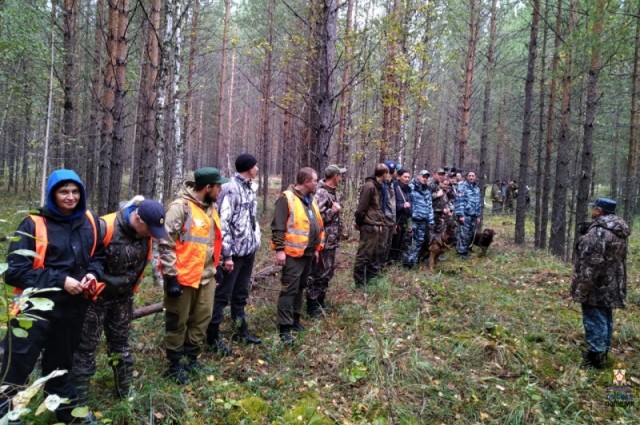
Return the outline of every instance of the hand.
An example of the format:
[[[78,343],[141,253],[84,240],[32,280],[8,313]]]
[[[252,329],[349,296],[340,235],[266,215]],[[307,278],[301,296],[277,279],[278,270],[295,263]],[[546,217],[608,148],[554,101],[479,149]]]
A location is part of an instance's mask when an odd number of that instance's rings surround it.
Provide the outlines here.
[[[340,207],[339,203],[333,203],[332,207],[332,211],[335,213],[338,213],[341,209],[341,205]]]
[[[168,277],[170,278],[165,278],[164,282],[165,292],[167,296],[173,298],[181,296],[183,291],[181,286],[176,277]]]
[[[476,220],[476,224],[479,225],[481,224],[481,218],[478,217]]]
[[[411,206],[412,205],[408,202],[404,202],[404,209],[409,209]]]
[[[319,251],[315,251],[314,253],[314,257],[316,264],[320,264],[321,262],[320,252]]]
[[[78,295],[82,293],[84,289],[85,285],[79,281],[69,276],[67,276],[64,283],[64,290],[70,294],[71,295]]]
[[[465,220],[464,216],[460,216],[459,218],[458,216],[458,221],[462,224],[466,223],[465,222]]]
[[[439,189],[436,193],[435,197],[438,198],[444,195],[444,191],[441,189]]]
[[[214,277],[216,282],[219,284],[223,281],[224,277],[224,268],[220,266],[219,265],[216,269],[216,272]]]
[[[282,266],[285,264],[286,256],[285,252],[283,251],[277,251],[276,254],[276,265],[281,266]]]
[[[234,263],[232,259],[230,258],[226,260],[225,259],[223,266],[224,270],[228,273],[232,272],[234,267]]]

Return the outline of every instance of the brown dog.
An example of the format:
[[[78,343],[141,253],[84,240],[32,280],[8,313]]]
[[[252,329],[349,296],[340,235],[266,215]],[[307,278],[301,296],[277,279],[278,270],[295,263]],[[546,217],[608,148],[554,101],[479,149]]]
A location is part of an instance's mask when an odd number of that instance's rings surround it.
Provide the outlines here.
[[[444,231],[433,238],[428,248],[429,257],[428,266],[429,270],[433,270],[434,265],[442,254],[451,246],[455,243],[456,226],[447,225]]]
[[[493,240],[495,233],[493,229],[488,228],[481,231],[483,232],[477,231],[476,232],[473,240],[473,244],[480,247],[483,255],[485,254],[488,248],[491,244]]]

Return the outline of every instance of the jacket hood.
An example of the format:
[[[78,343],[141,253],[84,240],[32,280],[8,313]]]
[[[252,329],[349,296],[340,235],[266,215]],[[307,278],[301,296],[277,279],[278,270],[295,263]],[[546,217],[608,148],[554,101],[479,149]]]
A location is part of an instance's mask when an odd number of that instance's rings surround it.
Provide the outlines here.
[[[199,200],[196,196],[194,192],[195,186],[195,181],[185,181],[179,190],[177,196],[191,201],[201,206],[205,209],[212,205]]]
[[[380,185],[380,181],[379,183],[375,176],[369,176],[365,178],[365,182],[368,181],[372,181],[379,189]]]
[[[84,185],[82,181],[74,170],[60,169],[52,172],[48,179],[45,205],[48,211],[54,215],[62,218],[71,219],[77,218],[85,214],[87,208],[86,201],[86,194]],[[61,212],[55,202],[54,195],[55,190],[65,183],[69,183],[71,182],[77,184],[80,189],[80,199],[77,206],[71,215],[66,215]]]
[[[606,229],[612,232],[617,236],[624,239],[628,238],[630,234],[630,230],[626,222],[621,218],[615,215],[611,214],[600,217],[593,222],[590,227],[601,227]]]

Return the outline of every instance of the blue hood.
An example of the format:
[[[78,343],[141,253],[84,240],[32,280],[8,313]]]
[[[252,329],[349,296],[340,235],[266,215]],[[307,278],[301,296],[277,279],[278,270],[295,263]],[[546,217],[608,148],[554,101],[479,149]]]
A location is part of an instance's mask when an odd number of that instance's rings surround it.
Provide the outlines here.
[[[80,178],[74,170],[60,169],[52,172],[47,183],[46,208],[51,213],[62,218],[73,219],[80,217],[85,214],[87,206],[86,205],[86,195],[84,185]],[[81,194],[79,202],[74,212],[70,216],[62,214],[55,203],[54,192],[62,183],[73,182],[79,186]]]

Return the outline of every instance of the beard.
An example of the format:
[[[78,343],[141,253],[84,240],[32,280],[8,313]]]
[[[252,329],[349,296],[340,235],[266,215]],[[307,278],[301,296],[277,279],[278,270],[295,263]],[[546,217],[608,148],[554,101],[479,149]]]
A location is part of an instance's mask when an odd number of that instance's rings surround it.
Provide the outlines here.
[[[208,204],[212,204],[216,202],[216,199],[210,195],[209,194],[205,194],[204,198],[204,202]]]

